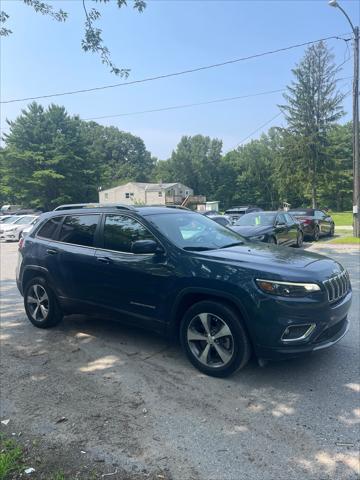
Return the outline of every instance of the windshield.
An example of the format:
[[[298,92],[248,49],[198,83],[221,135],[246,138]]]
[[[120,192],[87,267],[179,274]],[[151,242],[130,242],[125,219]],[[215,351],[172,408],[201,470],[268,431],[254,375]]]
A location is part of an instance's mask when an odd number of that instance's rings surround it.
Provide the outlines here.
[[[19,219],[15,222],[13,223],[18,224],[22,224],[20,225],[27,224],[31,224],[31,222],[37,217],[23,217]]]
[[[276,215],[272,213],[261,212],[258,212],[254,213],[250,213],[243,216],[238,220],[236,221],[235,225],[240,226],[264,226],[273,225]]]
[[[187,213],[167,214],[161,214],[151,215],[147,218],[166,237],[177,246],[186,250],[211,250],[221,248],[225,248],[232,245],[244,243],[244,239],[237,233],[215,222],[206,216],[195,213]]]
[[[9,217],[5,219],[0,223],[4,224],[10,224],[15,222],[20,219],[19,218],[18,216],[11,216],[13,217]]]

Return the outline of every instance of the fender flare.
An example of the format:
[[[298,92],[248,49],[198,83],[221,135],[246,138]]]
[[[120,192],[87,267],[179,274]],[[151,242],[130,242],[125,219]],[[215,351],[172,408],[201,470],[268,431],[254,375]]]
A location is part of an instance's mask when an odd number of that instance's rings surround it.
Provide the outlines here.
[[[179,307],[184,297],[190,294],[196,294],[205,295],[220,300],[224,300],[230,302],[236,306],[244,319],[246,329],[249,321],[249,316],[245,308],[241,299],[230,293],[223,291],[215,290],[210,288],[202,287],[187,287],[180,291],[177,295],[173,304],[171,311],[170,321],[167,329],[170,336],[176,335],[178,328],[180,320],[177,314]]]

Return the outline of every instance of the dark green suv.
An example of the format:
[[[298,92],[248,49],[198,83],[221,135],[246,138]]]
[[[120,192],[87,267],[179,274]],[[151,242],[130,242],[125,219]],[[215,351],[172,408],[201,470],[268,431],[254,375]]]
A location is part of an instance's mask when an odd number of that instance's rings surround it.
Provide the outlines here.
[[[344,336],[348,328],[347,314],[351,303],[351,287],[348,274],[340,264],[324,256],[265,244],[247,242],[240,235],[204,216],[184,209],[157,207],[99,206],[95,208],[65,209],[44,214],[31,233],[20,242],[17,281],[29,320],[37,327],[46,328],[56,325],[65,314],[82,313],[114,318],[180,337],[181,344],[190,361],[204,373],[220,377],[228,375],[246,364],[252,352],[260,359],[285,358],[331,346]]]

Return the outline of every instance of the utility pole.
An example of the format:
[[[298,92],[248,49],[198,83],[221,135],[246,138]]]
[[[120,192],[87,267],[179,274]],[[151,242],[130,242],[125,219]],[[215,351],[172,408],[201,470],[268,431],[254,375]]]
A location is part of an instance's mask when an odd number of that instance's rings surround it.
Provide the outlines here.
[[[336,0],[330,0],[329,5],[337,8],[342,12],[347,19],[352,29],[354,36],[354,66],[353,89],[353,233],[354,237],[360,237],[360,169],[359,150],[360,146],[359,129],[359,27],[353,25],[350,18],[345,11]]]

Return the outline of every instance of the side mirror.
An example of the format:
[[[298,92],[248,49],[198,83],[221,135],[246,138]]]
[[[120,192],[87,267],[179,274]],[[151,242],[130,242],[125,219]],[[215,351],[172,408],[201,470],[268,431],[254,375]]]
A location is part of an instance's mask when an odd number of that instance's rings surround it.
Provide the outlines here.
[[[148,254],[163,253],[163,249],[156,241],[152,240],[139,240],[132,243],[131,251],[135,254]]]

